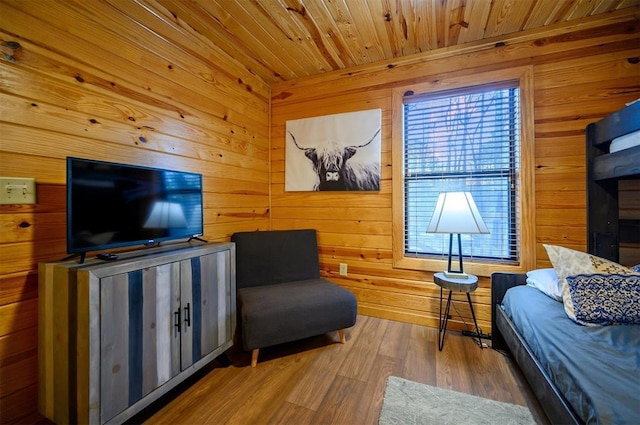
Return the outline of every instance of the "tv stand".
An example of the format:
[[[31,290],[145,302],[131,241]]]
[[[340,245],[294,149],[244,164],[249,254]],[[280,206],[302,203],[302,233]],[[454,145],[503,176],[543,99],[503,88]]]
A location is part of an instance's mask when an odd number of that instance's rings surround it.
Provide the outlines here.
[[[232,344],[236,326],[235,243],[217,243],[189,246],[184,242],[180,248],[160,247],[149,250],[143,255],[135,252],[120,254],[118,261],[107,262],[91,257],[82,266],[75,261],[39,264],[38,335],[38,409],[44,416],[56,423],[117,424],[128,420],[216,358],[223,364],[230,363],[223,354]]]

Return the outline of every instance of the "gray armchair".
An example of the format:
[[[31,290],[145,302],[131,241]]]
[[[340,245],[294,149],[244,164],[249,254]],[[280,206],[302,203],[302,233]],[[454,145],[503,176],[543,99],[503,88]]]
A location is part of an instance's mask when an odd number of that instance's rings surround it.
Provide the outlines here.
[[[320,277],[316,230],[306,229],[301,230],[240,232],[232,235],[231,241],[236,244],[236,283],[240,333],[244,349],[252,351],[251,367],[256,365],[260,348],[305,338],[338,330],[341,343],[345,342],[344,329],[352,326],[356,323],[357,303],[355,296],[349,291],[325,279]]]

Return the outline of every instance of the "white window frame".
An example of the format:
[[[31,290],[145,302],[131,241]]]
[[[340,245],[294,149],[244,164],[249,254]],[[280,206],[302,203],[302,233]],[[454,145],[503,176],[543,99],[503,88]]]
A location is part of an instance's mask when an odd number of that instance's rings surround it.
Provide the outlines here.
[[[430,271],[441,271],[447,268],[447,259],[410,255],[405,253],[404,156],[404,98],[408,91],[419,95],[510,81],[517,81],[520,93],[520,169],[518,180],[520,195],[518,201],[519,248],[520,258],[516,265],[512,262],[464,260],[464,271],[480,276],[489,276],[494,271],[517,272],[522,273],[535,267],[535,172],[533,80],[533,70],[530,66],[468,75],[459,75],[432,79],[428,81],[394,89],[392,96],[392,137],[393,193],[392,207],[393,211],[393,266],[397,268]],[[425,231],[428,223],[424,223]]]

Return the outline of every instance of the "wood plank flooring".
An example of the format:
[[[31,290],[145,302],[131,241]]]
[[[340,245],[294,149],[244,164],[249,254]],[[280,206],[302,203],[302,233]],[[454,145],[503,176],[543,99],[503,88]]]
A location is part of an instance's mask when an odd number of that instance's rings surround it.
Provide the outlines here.
[[[223,368],[217,361],[132,419],[130,423],[159,424],[332,424],[377,425],[387,378],[391,374],[411,380],[505,402],[528,406],[539,424],[549,423],[513,360],[489,348],[481,350],[472,338],[448,331],[442,353],[437,350],[438,329],[359,315],[356,326],[346,331],[347,343],[340,345],[337,332],[283,345],[262,349],[257,367],[250,368],[250,353],[232,348],[228,353],[233,365]]]

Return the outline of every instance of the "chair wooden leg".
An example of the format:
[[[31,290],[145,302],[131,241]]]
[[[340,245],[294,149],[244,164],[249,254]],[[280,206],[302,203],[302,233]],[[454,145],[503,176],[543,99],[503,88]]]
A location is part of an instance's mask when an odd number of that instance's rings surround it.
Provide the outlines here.
[[[346,342],[345,334],[343,329],[339,330],[338,331],[339,336],[341,344],[345,344]]]
[[[251,367],[255,367],[257,364],[259,352],[259,349],[254,349],[252,350]]]

